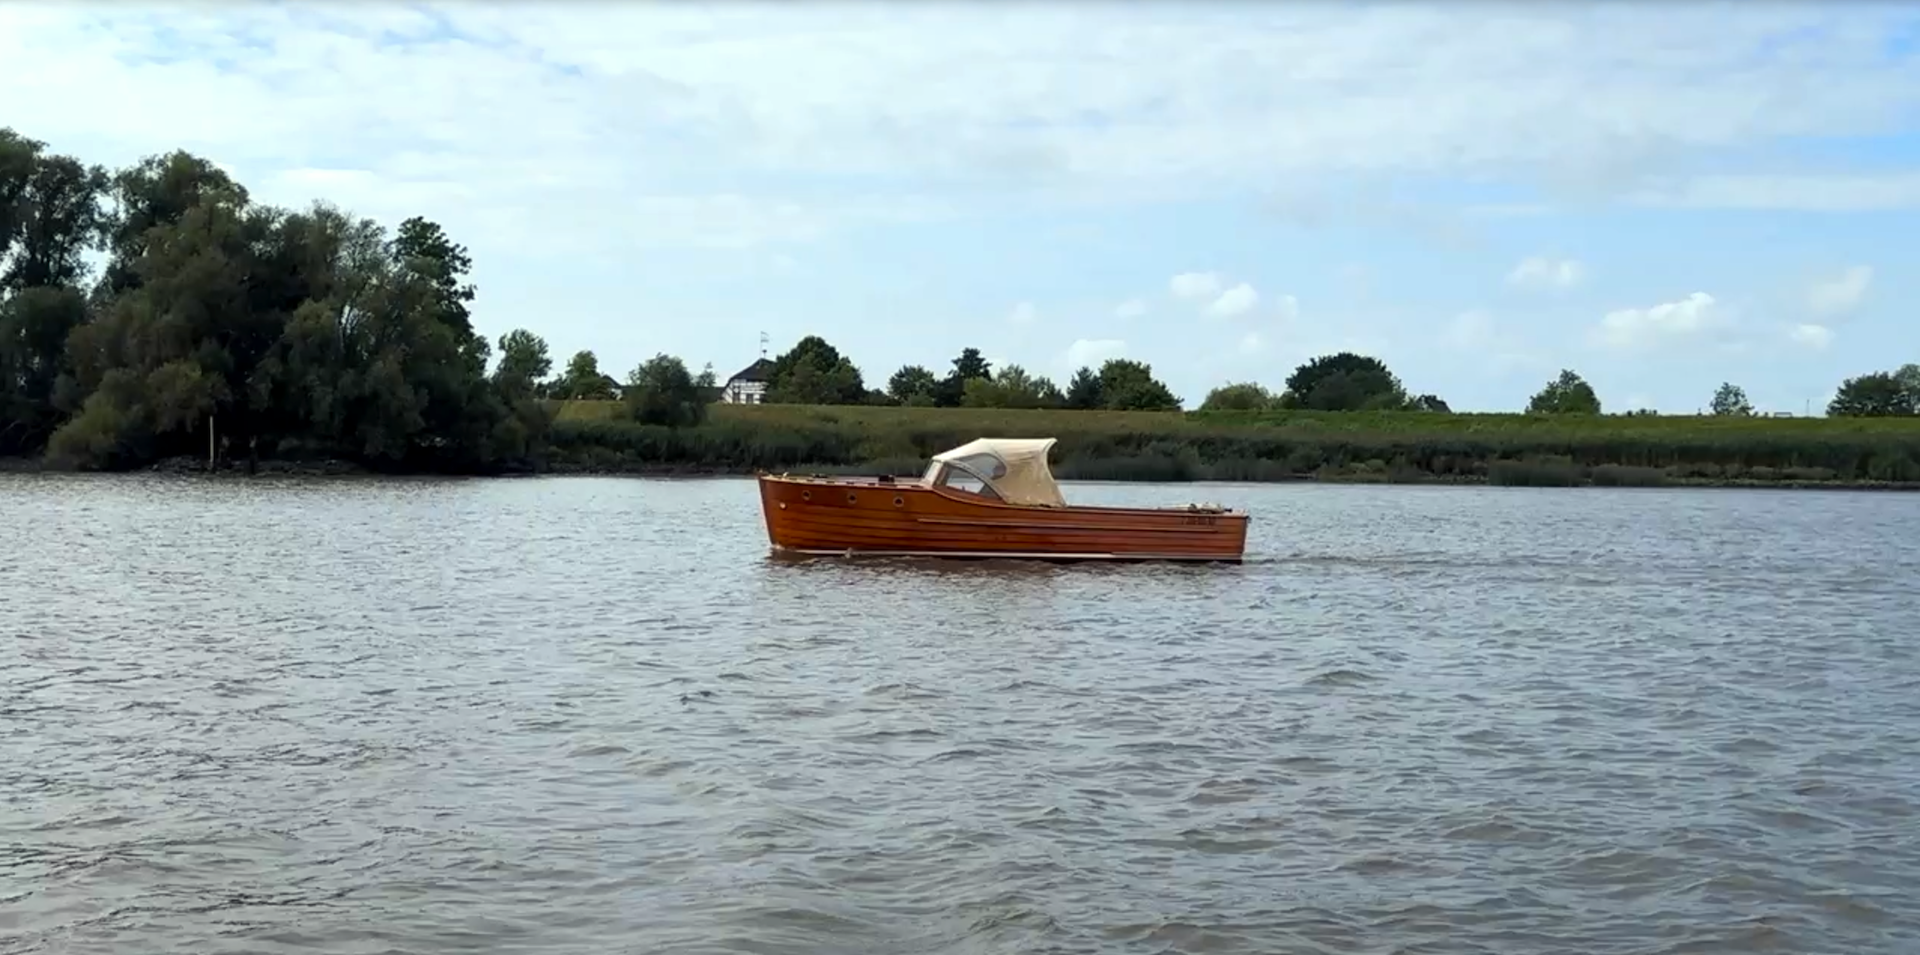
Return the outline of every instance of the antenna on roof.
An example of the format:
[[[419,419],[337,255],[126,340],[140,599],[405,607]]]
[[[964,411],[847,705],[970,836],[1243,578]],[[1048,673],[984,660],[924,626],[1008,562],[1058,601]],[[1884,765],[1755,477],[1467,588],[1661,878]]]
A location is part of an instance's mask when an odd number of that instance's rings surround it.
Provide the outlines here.
[[[760,357],[766,359],[770,339],[767,333],[763,331],[759,333]]]

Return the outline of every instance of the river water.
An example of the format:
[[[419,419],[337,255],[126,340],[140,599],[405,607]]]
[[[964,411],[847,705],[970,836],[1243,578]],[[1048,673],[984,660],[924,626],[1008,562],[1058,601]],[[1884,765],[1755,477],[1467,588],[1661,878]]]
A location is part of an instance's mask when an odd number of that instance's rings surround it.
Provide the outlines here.
[[[1248,564],[1237,567],[801,562],[769,559],[752,482],[568,478],[485,481],[0,475],[0,952],[989,953],[1089,952],[1910,953],[1920,940],[1920,497],[1865,493],[1282,486],[1075,485],[1071,500],[1165,504],[1212,499],[1254,511]]]

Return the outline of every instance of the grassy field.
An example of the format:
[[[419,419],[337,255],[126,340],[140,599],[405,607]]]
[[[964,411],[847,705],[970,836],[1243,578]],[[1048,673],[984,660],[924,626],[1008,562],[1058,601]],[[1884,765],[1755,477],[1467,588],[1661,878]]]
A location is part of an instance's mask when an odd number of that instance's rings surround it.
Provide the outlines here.
[[[1130,480],[1345,480],[1477,482],[1512,484],[1667,484],[1920,485],[1920,418],[1801,419],[1674,416],[1548,416],[1473,414],[1275,412],[1213,413],[714,405],[706,425],[677,431],[628,423],[615,402],[565,402],[556,407],[552,460],[556,470],[750,472],[758,469],[919,473],[931,453],[983,436],[1059,438],[1054,469],[1063,478]]]

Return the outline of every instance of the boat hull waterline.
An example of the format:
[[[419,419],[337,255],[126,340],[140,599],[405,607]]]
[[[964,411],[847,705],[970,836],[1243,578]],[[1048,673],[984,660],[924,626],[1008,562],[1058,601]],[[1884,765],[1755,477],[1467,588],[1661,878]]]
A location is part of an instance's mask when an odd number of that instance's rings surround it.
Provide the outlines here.
[[[1217,507],[1141,508],[1074,506],[1045,507],[1011,504],[950,487],[882,480],[762,474],[757,481],[770,543],[777,552],[814,556],[1013,558],[1064,561],[1169,561],[1242,562],[1248,515]]]

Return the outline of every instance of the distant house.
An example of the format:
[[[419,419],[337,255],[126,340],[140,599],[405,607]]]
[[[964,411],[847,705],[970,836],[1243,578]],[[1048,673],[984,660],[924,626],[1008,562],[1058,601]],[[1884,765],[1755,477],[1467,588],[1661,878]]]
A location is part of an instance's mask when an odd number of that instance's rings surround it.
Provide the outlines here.
[[[763,402],[774,367],[774,362],[763,357],[728,379],[721,391],[720,400],[727,403],[742,404],[755,404]]]

